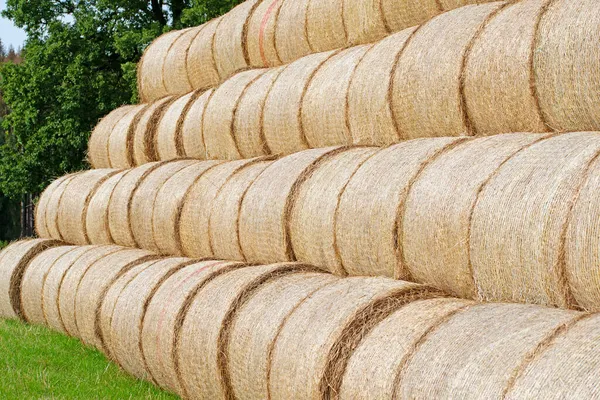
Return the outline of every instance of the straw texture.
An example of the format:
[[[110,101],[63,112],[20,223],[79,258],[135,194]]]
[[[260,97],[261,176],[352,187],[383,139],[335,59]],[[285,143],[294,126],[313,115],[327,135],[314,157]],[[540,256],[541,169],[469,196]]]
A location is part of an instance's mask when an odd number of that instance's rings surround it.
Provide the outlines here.
[[[133,156],[134,138],[134,123],[140,119],[142,114],[148,105],[142,104],[134,107],[122,117],[119,121],[113,128],[107,141],[108,151],[108,160],[109,164],[104,167],[109,168],[131,168],[134,164]]]
[[[307,12],[306,19],[306,37],[312,52],[319,52],[331,50],[342,47],[347,43],[347,36],[346,27],[344,23],[344,0],[322,0],[318,1],[306,1]],[[328,17],[324,18],[325,14]]]
[[[105,180],[97,189],[93,194],[88,204],[87,211],[84,216],[85,220],[85,228],[89,243],[98,244],[112,244],[114,243],[109,226],[109,207],[112,195],[115,188],[119,183],[130,171],[126,170],[117,173]]]
[[[61,202],[67,187],[76,177],[82,174],[82,171],[74,174],[68,175],[53,189],[50,186],[42,195],[38,207],[45,205],[46,209],[39,212],[44,216],[45,231],[48,233],[46,237],[59,239],[62,240],[62,236],[59,227],[59,211]],[[40,222],[36,222],[36,224],[41,224],[41,220]],[[42,199],[47,196],[47,200]],[[39,228],[37,232],[41,232]]]
[[[275,44],[275,31],[280,9],[285,0],[262,0],[257,6],[248,21],[248,28],[246,42],[246,46],[251,67],[255,68],[276,66],[283,64],[279,58]]]
[[[88,150],[87,157],[91,165],[95,168],[106,168],[110,167],[109,150],[108,146],[110,137],[114,128],[121,119],[136,106],[127,105],[118,108],[112,111],[100,120],[93,130],[88,143]]]
[[[46,212],[47,214],[50,200],[58,190],[58,194],[62,193],[62,187],[66,181],[70,180],[71,175],[65,175],[51,182],[42,193],[39,198],[35,210],[35,216],[34,220],[36,233],[40,237],[50,237],[50,232],[47,223]]]
[[[192,92],[180,97],[168,105],[163,113],[156,129],[154,138],[157,155],[159,160],[169,160],[178,158],[184,149],[178,149],[177,138],[178,122],[182,116],[183,111],[194,98],[195,92]]]
[[[202,121],[208,99],[212,96],[213,89],[210,89],[192,101],[186,113],[181,116],[182,120],[179,135],[183,150],[183,154],[187,157],[199,159],[206,159],[206,151],[202,128]]]
[[[274,38],[276,51],[280,60],[285,64],[290,63],[313,52],[308,41],[307,32],[308,6],[310,1],[305,0],[301,1],[283,1],[278,11],[276,18]]]
[[[191,84],[194,89],[204,89],[217,85],[221,79],[218,72],[216,62],[214,55],[214,40],[216,29],[223,17],[218,17],[204,24],[198,35],[193,40],[187,54],[187,71]]]
[[[163,65],[164,81],[166,91],[172,95],[182,95],[191,91],[194,89],[188,73],[188,51],[192,42],[204,27],[202,26],[185,30],[175,41],[172,45],[167,54]]]
[[[141,165],[154,160],[154,154],[150,154],[150,150],[147,145],[148,141],[153,142],[154,132],[164,110],[176,98],[169,96],[151,103],[139,114],[139,118],[135,120],[132,127],[133,131],[133,155],[134,165]]]

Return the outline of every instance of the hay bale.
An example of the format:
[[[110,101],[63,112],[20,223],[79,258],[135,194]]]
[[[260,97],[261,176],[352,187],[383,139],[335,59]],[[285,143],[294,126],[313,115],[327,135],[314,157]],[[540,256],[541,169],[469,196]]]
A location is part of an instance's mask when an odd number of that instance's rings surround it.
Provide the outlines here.
[[[332,51],[308,56],[288,65],[279,75],[266,98],[263,110],[263,134],[269,148],[273,154],[288,154],[308,148],[308,144],[303,132],[301,116],[301,106],[308,84],[320,66],[337,52]],[[286,2],[282,7],[282,11],[290,4],[300,4],[300,2]]]
[[[416,301],[400,308],[375,326],[363,339],[350,357],[343,377],[338,399],[359,399],[372,400],[388,398],[393,398],[395,380],[403,361],[411,351],[422,336],[463,307],[469,306],[472,302],[461,300],[440,298],[435,299]]]
[[[60,179],[60,182],[55,186],[53,190],[49,187],[47,193],[45,192],[41,197],[47,197],[47,201],[40,200],[37,213],[44,215],[45,234],[44,237],[49,238],[62,239],[61,233],[59,229],[59,207],[66,191],[66,189],[73,180],[85,172],[80,172],[71,174],[64,177],[65,179]],[[39,209],[43,205],[45,206],[45,210]]]
[[[348,89],[353,72],[371,46],[365,45],[350,48],[342,51],[327,60],[318,70],[309,82],[301,105],[300,114],[303,131],[309,147],[313,148],[337,145],[348,145],[352,143],[347,121],[346,105],[348,100]],[[313,4],[322,2],[310,2]]]
[[[402,279],[408,276],[406,269],[400,262],[401,247],[397,245],[402,242],[398,235],[402,233],[399,229],[399,211],[403,206],[411,183],[416,175],[433,159],[442,152],[459,143],[465,139],[438,138],[408,141],[389,147],[379,152],[364,163],[349,181],[340,199],[335,218],[335,238],[342,266],[349,275],[380,275]]]
[[[185,195],[196,182],[209,170],[213,167],[221,163],[217,161],[206,161],[202,162],[197,162],[187,167],[172,175],[160,188],[157,193],[153,204],[152,221],[152,227],[154,244],[161,254],[182,255],[183,251],[181,247],[181,243],[177,240],[178,236],[179,219],[184,205],[183,203]]]
[[[212,95],[214,89],[210,89],[202,94],[191,103],[188,110],[182,117],[181,128],[178,132],[184,156],[197,159],[206,159],[206,151],[203,138],[202,123],[203,117],[208,100]]]
[[[340,262],[335,240],[335,217],[340,197],[353,174],[369,158],[375,154],[379,149],[357,147],[331,157],[320,165],[298,189],[294,196],[293,206],[290,211],[289,224],[289,230],[291,246],[297,259],[303,262],[324,267],[331,272],[340,275],[345,274]]]
[[[109,149],[109,139],[112,133],[113,129],[120,120],[136,106],[126,105],[112,111],[100,120],[91,133],[88,143],[88,150],[87,157],[90,163],[93,168],[110,168]]]
[[[473,280],[469,255],[471,217],[480,192],[496,171],[508,160],[534,143],[545,138],[545,135],[515,133],[476,139],[463,143],[441,155],[427,166],[418,177],[408,193],[401,226],[403,241],[399,244],[403,249],[405,266],[415,281],[437,287],[453,295],[464,298],[474,298],[478,292]]]
[[[279,11],[285,1],[277,0],[260,1],[253,13],[249,16],[246,43],[246,47],[251,67],[256,68],[279,66],[283,63],[279,58],[275,44],[275,31],[277,23]]]
[[[224,356],[228,359],[226,374],[231,386],[232,398],[245,399],[268,399],[268,365],[269,355],[280,328],[294,309],[313,293],[321,288],[338,280],[333,275],[308,272],[287,275],[261,285],[246,302],[238,307],[228,329],[228,346],[224,350]]]
[[[183,169],[194,165],[198,161],[186,160],[174,161],[166,162],[150,172],[144,177],[140,178],[137,189],[132,193],[131,200],[131,205],[129,213],[131,230],[136,247],[143,248],[155,252],[159,251],[154,242],[154,236],[152,218],[154,214],[154,205],[157,194],[164,183],[175,174]]]
[[[551,3],[546,13],[542,16],[536,37],[537,41],[534,54],[535,88],[538,94],[542,112],[548,125],[557,131],[600,130],[600,95],[600,80],[598,76],[600,61],[595,43],[600,34],[598,20],[600,3],[593,0],[558,0]]]
[[[23,275],[30,262],[38,255],[46,250],[63,244],[59,241],[44,239],[27,239],[12,243],[5,248],[0,253],[0,317],[8,319],[24,319],[21,304],[21,296],[20,292]]]
[[[199,94],[195,92],[191,92],[178,98],[167,106],[164,111],[157,126],[154,138],[157,155],[159,160],[168,160],[177,158],[181,156],[183,152],[182,148],[178,147],[177,138],[177,133],[179,126],[179,120],[183,120],[183,111],[188,105]]]
[[[238,105],[247,87],[258,79],[265,72],[262,70],[250,70],[240,73],[227,80],[216,89],[208,101],[203,115],[202,124],[203,137],[206,148],[206,155],[208,159],[237,159],[241,158],[241,154],[234,130],[234,121]]]
[[[59,291],[65,276],[70,269],[80,258],[85,257],[86,253],[97,250],[98,246],[79,246],[65,254],[57,260],[48,272],[43,283],[42,290],[42,308],[45,324],[52,329],[66,334],[66,331],[61,316],[59,306]]]
[[[138,65],[138,91],[142,102],[147,103],[161,98],[169,94],[165,84],[165,72],[164,67],[166,56],[176,40],[188,30],[176,30],[168,32],[160,36],[151,43],[145,51]]]
[[[600,135],[596,132],[580,132],[556,136],[540,142],[519,153],[504,164],[482,190],[474,210],[471,225],[471,260],[476,285],[481,299],[497,301],[510,301],[569,307],[576,305],[571,286],[567,279],[565,256],[565,237],[574,201],[580,192],[592,162],[597,158],[600,151]]]
[[[75,318],[75,302],[78,287],[82,277],[93,264],[104,258],[124,250],[122,247],[109,245],[95,247],[74,262],[65,274],[59,285],[57,297],[58,299],[59,313],[64,329],[68,335],[78,337],[79,334]]]
[[[30,324],[45,325],[46,322],[43,307],[43,289],[45,281],[49,273],[56,264],[60,265],[62,257],[77,249],[77,246],[57,246],[43,251],[30,261],[25,269],[22,277],[20,290],[21,308],[23,319]]]
[[[115,244],[128,247],[134,247],[136,243],[133,236],[131,222],[131,213],[132,197],[145,177],[153,171],[162,165],[162,163],[149,163],[127,171],[120,181],[115,186],[109,199],[108,210],[108,222],[109,232]]]
[[[288,64],[302,57],[313,53],[307,35],[307,22],[308,16],[309,0],[302,0],[298,1],[283,1],[276,17],[274,37],[274,45],[279,59],[284,64]]]
[[[271,354],[269,388],[271,399],[322,398],[333,398],[339,391],[347,362],[364,335],[393,312],[404,305],[416,300],[436,297],[440,294],[421,285],[381,278],[349,278],[340,280],[321,289],[301,304],[289,317],[279,332]]]
[[[514,372],[523,363],[530,359],[541,343],[563,326],[580,315],[576,312],[551,309],[533,306],[512,304],[479,304],[466,308],[432,330],[415,346],[407,357],[397,378],[396,398],[459,398],[464,399],[503,398],[503,393]],[[428,373],[422,374],[425,369]]]
[[[290,274],[314,270],[313,268],[300,264],[277,264],[244,268],[220,275],[206,285],[195,297],[186,311],[179,335],[179,344],[177,356],[181,370],[180,376],[185,398],[228,399],[232,397],[231,383],[225,372],[228,368],[228,360],[226,356],[226,350],[230,341],[229,334],[229,326],[240,305],[244,304],[261,285]]]
[[[447,136],[458,136],[468,130],[460,88],[460,79],[464,58],[471,42],[483,25],[508,3],[488,3],[490,4],[472,5],[440,15],[422,26],[415,33],[401,55],[392,77],[392,112],[399,128],[401,137],[405,139],[438,136],[442,133]]]
[[[218,191],[233,174],[248,163],[253,163],[255,160],[241,160],[219,164],[202,174],[199,179],[190,186],[184,196],[178,218],[175,222],[176,235],[175,240],[185,256],[199,258],[212,257],[212,250],[210,246],[209,217]]]
[[[538,353],[521,371],[513,385],[506,393],[506,399],[546,399],[550,400],[567,399],[587,399],[598,398],[600,394],[599,387],[595,384],[599,372],[600,362],[598,348],[598,315],[592,315],[569,326],[557,335],[550,345],[542,352]]]
[[[107,169],[97,169],[83,172],[72,179],[68,184],[64,186],[64,193],[58,203],[57,224],[60,234],[60,238],[69,243],[83,245],[90,243],[86,225],[86,216],[90,200],[98,189],[105,181],[118,172],[117,170]]]
[[[178,37],[173,44],[166,55],[163,67],[165,88],[167,92],[172,95],[183,95],[195,89],[192,84],[188,75],[188,52],[192,42],[205,26],[198,26],[187,30]]]
[[[134,166],[133,154],[134,138],[134,123],[140,118],[140,114],[146,109],[147,104],[142,104],[134,107],[124,116],[118,122],[113,129],[108,139],[108,159],[110,168],[130,168]]]
[[[130,171],[126,170],[117,173],[105,180],[92,195],[88,205],[85,217],[85,229],[88,236],[89,243],[98,244],[112,244],[114,243],[109,226],[109,216],[108,212],[114,189],[119,183]]]
[[[347,33],[344,18],[345,0],[321,0],[319,1],[308,1],[306,5],[307,9],[305,26],[306,38],[312,53],[326,51],[341,48],[347,46]]]
[[[548,0],[531,0],[510,5],[495,15],[473,41],[465,61],[464,78],[464,91],[465,107],[473,132],[482,135],[486,135],[510,132],[543,132],[548,130],[542,118],[536,94],[532,89],[531,83],[533,79],[533,54],[535,50],[535,36],[539,18],[547,7]]]
[[[215,33],[217,27],[220,23],[222,17],[217,17],[202,25],[202,28],[198,34],[192,41],[187,53],[187,73],[191,84],[194,89],[205,89],[217,85],[221,79],[217,68],[213,49]]]
[[[88,267],[79,277],[77,273],[70,276],[80,279],[75,293],[74,310],[74,318],[77,328],[78,335],[85,344],[101,349],[101,344],[96,323],[96,311],[99,307],[102,299],[112,284],[119,276],[135,266],[158,257],[145,250],[133,249],[124,249],[99,259]]]
[[[265,139],[263,129],[264,106],[267,97],[276,80],[284,69],[284,67],[267,69],[266,71],[244,89],[243,93],[240,97],[233,118],[233,123],[232,132],[240,154],[242,158],[248,158],[271,154],[270,150]]]
[[[124,370],[141,379],[149,379],[149,375],[142,349],[141,335],[146,311],[149,303],[161,284],[180,269],[196,262],[185,258],[168,258],[154,263],[143,270],[126,285],[116,301],[113,309],[110,330],[112,346],[112,352],[117,362]]]
[[[49,209],[48,205],[55,192],[62,193],[62,189],[61,186],[65,184],[65,181],[71,179],[71,175],[65,175],[51,182],[44,190],[40,196],[35,207],[35,216],[34,220],[36,233],[38,237],[46,238],[51,236],[47,224],[46,215]]]
[[[153,141],[153,135],[158,122],[161,119],[163,110],[176,98],[169,96],[149,104],[148,105],[143,112],[138,115],[139,117],[133,127],[133,153],[134,165],[139,166],[147,163],[153,160],[154,154],[149,154],[150,150],[147,145],[148,143]]]
[[[326,148],[309,150],[290,155],[275,162],[266,169],[252,184],[245,194],[239,211],[238,222],[240,248],[246,260],[252,263],[267,263],[291,261],[295,260],[289,236],[290,213],[297,189],[310,175],[318,166],[346,148]]]
[[[148,370],[152,380],[162,387],[182,395],[182,389],[179,382],[180,369],[174,356],[179,332],[183,321],[181,317],[197,293],[210,281],[221,274],[243,266],[235,263],[214,261],[204,261],[184,267],[166,280],[158,289],[150,301],[145,316],[141,335],[142,343],[142,349]]]
[[[349,83],[346,108],[348,129],[354,144],[370,144],[382,146],[394,143],[399,140],[399,134],[391,111],[389,99],[392,72],[398,58],[416,28],[410,28],[393,35],[377,43],[370,48],[356,67]]]
[[[209,216],[208,227],[210,246],[214,257],[218,259],[235,260],[244,260],[244,256],[241,249],[239,239],[238,221],[241,205],[246,193],[249,188],[262,172],[271,165],[274,161],[259,161],[245,165],[234,173],[228,179],[220,188],[217,193]]]

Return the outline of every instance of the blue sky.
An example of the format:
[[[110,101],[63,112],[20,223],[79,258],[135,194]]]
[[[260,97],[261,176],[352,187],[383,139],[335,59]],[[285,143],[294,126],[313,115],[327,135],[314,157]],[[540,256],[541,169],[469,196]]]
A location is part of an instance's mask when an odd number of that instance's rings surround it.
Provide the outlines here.
[[[8,48],[11,43],[16,49],[18,46],[22,46],[26,38],[25,33],[20,29],[14,26],[14,25],[11,21],[4,18],[0,16],[0,38],[7,48]],[[6,6],[6,0],[0,0],[0,10],[4,10]]]

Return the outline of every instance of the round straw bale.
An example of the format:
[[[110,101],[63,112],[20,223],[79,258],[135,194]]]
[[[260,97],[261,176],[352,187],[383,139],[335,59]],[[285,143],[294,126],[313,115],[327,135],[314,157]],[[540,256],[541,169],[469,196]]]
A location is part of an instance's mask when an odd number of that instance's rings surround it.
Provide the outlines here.
[[[416,301],[406,305],[396,311],[379,323],[366,335],[350,357],[343,377],[338,399],[362,399],[366,400],[387,399],[392,399],[395,379],[403,360],[411,351],[420,338],[435,326],[460,309],[472,303],[465,300],[440,298]]]
[[[264,137],[263,126],[263,121],[264,107],[267,95],[273,86],[277,78],[284,69],[284,66],[267,70],[244,89],[244,93],[240,97],[235,111],[233,117],[233,134],[242,158],[248,158],[271,154]]]
[[[136,249],[127,249],[106,256],[91,265],[81,276],[75,295],[75,304],[74,315],[79,337],[84,343],[101,349],[101,344],[96,323],[96,312],[100,305],[102,299],[111,285],[119,276],[135,266],[158,257],[144,250]]]
[[[56,191],[62,192],[62,186],[66,180],[70,179],[71,175],[65,175],[51,182],[45,189],[40,196],[35,208],[35,229],[38,237],[47,238],[51,236],[47,226],[46,214],[48,210],[49,201],[54,195]]]
[[[190,189],[201,177],[205,173],[211,168],[221,163],[217,161],[206,161],[195,163],[181,170],[170,177],[160,188],[156,196],[153,207],[152,217],[152,221],[153,236],[155,244],[161,254],[181,255],[183,251],[177,238],[179,218],[183,207],[183,202],[185,195]]]
[[[85,219],[85,225],[89,243],[98,244],[113,244],[114,242],[110,233],[108,215],[108,211],[114,189],[117,185],[130,171],[127,170],[116,173],[102,183],[92,196],[89,202]]]
[[[223,349],[228,360],[227,379],[231,382],[232,398],[243,399],[268,399],[268,365],[269,355],[278,332],[291,312],[303,301],[313,293],[325,285],[330,284],[338,279],[332,275],[308,272],[288,275],[264,284],[257,289],[254,293],[244,304],[239,306],[235,315],[228,328],[229,335],[227,348]]]
[[[108,210],[108,222],[109,232],[115,244],[123,246],[134,247],[135,243],[132,232],[130,214],[132,197],[143,179],[151,172],[163,164],[161,163],[149,163],[127,171],[122,178],[116,185],[109,199]]]
[[[88,142],[88,152],[87,156],[91,166],[94,168],[110,168],[109,149],[109,140],[112,133],[113,129],[121,119],[135,107],[131,105],[125,105],[114,110],[100,120],[93,130]]]
[[[181,380],[186,398],[221,399],[232,399],[231,381],[225,372],[228,368],[228,360],[226,351],[229,341],[229,327],[238,309],[262,285],[290,274],[314,270],[314,268],[292,263],[258,266],[239,269],[219,276],[210,282],[196,295],[185,315],[183,324],[179,333],[179,344],[177,356],[181,367]]]
[[[42,196],[47,197],[47,201],[40,201],[38,208],[45,206],[45,210],[41,210],[38,212],[44,216],[44,221],[46,237],[62,240],[61,233],[59,229],[59,207],[69,184],[78,176],[84,173],[84,171],[68,175],[55,186],[53,191],[49,186],[47,193],[45,192]]]
[[[253,11],[261,0],[247,0],[238,5],[223,16],[216,29],[213,46],[214,57],[218,73],[223,79],[231,75],[249,67],[250,62],[246,47],[246,37],[248,25],[248,20]]]
[[[488,3],[490,4],[471,5],[440,15],[422,26],[412,37],[410,42],[403,51],[399,59],[392,77],[392,111],[402,137],[406,139],[444,135],[449,136],[456,136],[468,131],[460,89],[460,84],[464,58],[473,39],[478,33],[482,25],[507,3]]]
[[[288,64],[304,56],[314,53],[311,48],[307,35],[307,27],[308,11],[310,0],[287,1],[283,0],[276,17],[274,37],[274,45],[279,58],[283,64]]]
[[[113,129],[108,141],[108,158],[110,168],[131,168],[134,164],[133,156],[134,134],[133,124],[139,119],[139,115],[146,109],[147,104],[142,104],[134,107],[120,119]]]
[[[262,172],[275,161],[261,161],[255,163],[247,164],[229,177],[229,178],[219,190],[212,204],[212,209],[209,216],[208,225],[210,244],[214,257],[218,259],[235,260],[244,260],[239,241],[238,219],[241,206],[244,197],[248,189]]]
[[[354,46],[344,50],[327,60],[318,70],[308,85],[301,106],[302,127],[309,147],[313,148],[337,145],[348,145],[353,143],[346,121],[347,117],[346,110],[349,84],[354,70],[367,51],[372,45]]]
[[[340,198],[353,173],[370,157],[379,149],[358,147],[338,154],[323,162],[299,188],[295,196],[289,219],[291,245],[297,260],[324,267],[330,272],[340,275],[345,274],[340,262],[335,241],[335,216]]]
[[[109,245],[95,247],[74,262],[65,274],[59,285],[57,297],[58,297],[59,314],[65,331],[71,336],[79,336],[75,318],[75,303],[77,290],[82,277],[91,266],[98,261],[106,257],[124,250],[122,247]]]
[[[209,219],[212,208],[219,190],[236,171],[255,160],[237,160],[239,161],[226,162],[215,166],[200,176],[189,188],[184,195],[175,225],[176,233],[175,241],[182,250],[185,256],[198,258],[212,257],[212,250],[210,246]],[[234,219],[230,223],[235,223]]]
[[[183,152],[186,157],[197,159],[206,159],[206,151],[203,138],[202,123],[203,117],[208,100],[212,95],[214,89],[210,89],[192,101],[186,113],[182,116],[181,127],[179,135]]]
[[[150,377],[147,371],[146,363],[142,350],[141,335],[146,311],[150,301],[162,283],[178,270],[194,262],[186,258],[168,258],[152,264],[142,271],[126,285],[118,298],[113,309],[110,330],[113,354],[117,362],[124,370],[141,379],[146,379]]]
[[[440,398],[481,399],[503,398],[503,392],[514,372],[523,362],[527,362],[541,344],[558,329],[580,315],[575,312],[527,305],[511,304],[480,304],[465,308],[431,330],[408,354],[397,378],[395,398]]]
[[[204,143],[206,147],[206,155],[208,159],[240,159],[241,155],[234,131],[234,121],[238,105],[245,89],[263,74],[265,70],[250,70],[240,73],[227,80],[216,89],[208,101],[203,115],[202,124],[202,130],[204,134]]]
[[[37,255],[25,268],[21,282],[20,294],[21,300],[21,308],[24,320],[31,324],[43,325],[46,323],[43,310],[43,289],[44,283],[48,274],[56,264],[61,264],[61,257],[79,248],[76,246],[57,246],[46,250]]]
[[[535,134],[521,134],[515,133],[476,139],[461,144],[443,154],[427,166],[415,181],[407,196],[402,220],[403,242],[398,244],[403,248],[405,265],[414,281],[434,286],[456,296],[464,298],[474,298],[477,292],[474,283],[469,258],[470,224],[473,211],[478,195],[486,183],[501,166],[514,155],[547,136]]]
[[[543,15],[539,27],[534,55],[535,87],[537,91],[542,111],[549,126],[558,131],[600,130],[600,80],[599,76],[600,62],[598,55],[597,39],[600,35],[599,14],[600,16],[600,2],[592,0],[558,0],[552,2],[547,12]]]
[[[294,261],[294,256],[288,232],[292,207],[298,187],[324,162],[347,148],[325,148],[308,150],[290,155],[275,162],[266,169],[252,184],[245,194],[240,209],[238,219],[239,239],[241,248],[246,260],[252,263],[266,263],[290,261]]]
[[[169,161],[167,162],[147,174],[145,178],[141,178],[137,190],[134,191],[131,198],[130,219],[131,230],[134,240],[138,247],[146,249],[155,252],[159,251],[154,241],[152,217],[154,213],[154,206],[157,194],[160,189],[168,179],[181,170],[190,166],[198,162],[192,160]]]
[[[96,250],[98,246],[79,246],[60,257],[50,269],[44,279],[42,290],[42,308],[45,324],[49,327],[60,332],[66,333],[61,317],[59,309],[59,289],[66,274],[73,265],[76,262],[87,253]]]
[[[159,160],[169,160],[178,158],[183,149],[178,149],[177,142],[177,131],[179,127],[178,121],[183,118],[182,115],[183,111],[196,95],[196,92],[192,92],[178,98],[167,106],[157,126],[154,140],[157,153]]]
[[[147,106],[138,116],[140,117],[135,121],[133,128],[133,153],[134,165],[143,165],[153,160],[148,148],[147,147],[147,141],[151,141],[153,133],[162,115],[163,110],[176,98],[168,96],[147,105]]]
[[[497,301],[510,301],[569,307],[576,305],[566,270],[565,250],[567,229],[574,202],[582,188],[591,163],[600,155],[600,134],[596,132],[579,132],[552,137],[529,147],[507,161],[481,191],[472,216],[470,248],[471,260],[475,281],[481,299]]]
[[[182,95],[194,90],[188,74],[187,66],[188,58],[188,52],[192,42],[194,39],[204,27],[203,25],[191,28],[187,30],[177,38],[167,53],[163,66],[164,82],[167,93],[174,95]]]
[[[142,102],[150,102],[156,100],[169,94],[165,84],[165,72],[163,68],[167,55],[173,44],[179,37],[188,30],[175,30],[166,33],[160,36],[151,43],[145,51],[138,67],[138,89]]]
[[[537,100],[530,84],[532,80],[534,42],[540,14],[547,8],[548,0],[530,0],[513,4],[505,8],[489,21],[478,37],[473,42],[473,47],[469,50],[464,71],[464,92],[465,106],[474,133],[485,135],[509,132],[543,132],[548,130],[542,119]]]
[[[347,46],[347,36],[346,27],[344,23],[344,0],[320,0],[318,1],[308,1],[307,6],[305,27],[306,33],[306,37],[312,53],[326,51],[341,48]]]
[[[346,121],[354,144],[388,145],[398,141],[399,137],[395,126],[388,99],[390,90],[392,71],[397,58],[416,28],[410,28],[390,36],[372,46],[357,65],[350,80],[347,97]]]
[[[259,3],[250,17],[248,21],[248,26],[246,42],[246,46],[251,67],[255,68],[270,67],[277,66],[282,64],[275,47],[275,32],[279,11],[284,1],[282,0],[264,0]]]
[[[597,313],[568,326],[554,338],[545,351],[536,353],[534,358],[528,362],[521,371],[514,384],[506,393],[506,399],[545,399],[549,400],[570,399],[591,399],[600,397],[600,389],[596,383],[600,368],[600,354],[598,350],[599,324],[599,317]]]
[[[21,296],[20,292],[23,275],[27,267],[33,258],[48,249],[62,244],[61,242],[47,239],[27,239],[12,243],[5,248],[0,253],[0,318],[24,319],[21,306]]]
[[[263,134],[269,148],[273,154],[288,154],[308,148],[308,144],[303,132],[301,114],[301,106],[306,89],[310,81],[320,66],[336,52],[331,52],[315,54],[302,58],[286,67],[279,75],[266,98],[263,110]],[[289,1],[282,6],[282,10],[288,4],[297,4],[302,3]]]
[[[179,368],[174,357],[175,353],[176,339],[182,323],[182,316],[197,293],[210,281],[221,274],[243,266],[236,263],[212,261],[203,261],[185,267],[175,273],[162,284],[150,300],[145,316],[141,335],[142,343],[142,349],[149,373],[157,384],[178,394],[182,394],[178,376],[180,372]]]
[[[217,85],[221,78],[218,73],[213,50],[214,38],[216,29],[223,17],[219,17],[211,20],[204,24],[203,27],[192,41],[187,54],[187,73],[191,84],[194,89],[203,89]]]
[[[86,221],[86,215],[90,201],[96,191],[105,181],[118,172],[117,170],[107,169],[96,169],[83,172],[75,177],[65,186],[64,193],[58,205],[58,226],[61,238],[68,243],[83,245],[90,243],[87,232]]]
[[[116,358],[114,354],[114,346],[113,337],[115,336],[111,330],[112,321],[115,310],[115,305],[127,285],[143,271],[149,268],[154,264],[158,263],[161,260],[152,260],[137,265],[120,275],[107,289],[106,293],[100,301],[100,304],[96,311],[95,319],[96,329],[97,329],[101,348],[105,355],[112,361],[116,362]]]
[[[297,308],[289,317],[279,332],[271,354],[269,369],[270,373],[269,388],[271,399],[296,399],[333,398],[339,391],[347,362],[364,335],[368,334],[371,329],[397,309],[415,300],[437,297],[438,293],[426,287],[411,283],[382,278],[372,278],[354,277],[339,280],[317,291]]]
[[[420,170],[438,154],[460,142],[462,139],[442,138],[424,140],[414,140],[389,147],[379,152],[366,161],[356,172],[350,180],[340,198],[335,218],[335,237],[342,267],[351,275],[382,275],[402,279],[409,275],[399,261],[399,232],[398,225],[399,211],[404,203],[411,183]]]

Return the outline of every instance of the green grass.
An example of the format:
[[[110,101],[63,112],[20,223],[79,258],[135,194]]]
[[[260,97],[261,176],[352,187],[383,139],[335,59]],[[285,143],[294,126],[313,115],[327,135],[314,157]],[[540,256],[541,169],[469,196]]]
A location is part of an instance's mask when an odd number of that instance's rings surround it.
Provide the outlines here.
[[[31,326],[15,321],[0,320],[0,399],[155,399],[176,399],[177,397],[162,391],[151,384],[133,378],[120,370],[115,364],[111,363],[99,352],[82,345],[80,341],[38,326]]]

